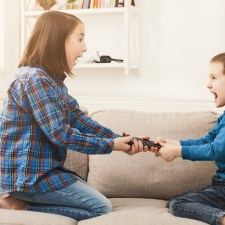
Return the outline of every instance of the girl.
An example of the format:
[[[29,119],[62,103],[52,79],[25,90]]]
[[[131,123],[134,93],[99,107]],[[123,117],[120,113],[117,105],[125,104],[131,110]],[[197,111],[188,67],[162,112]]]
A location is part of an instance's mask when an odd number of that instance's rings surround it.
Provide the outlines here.
[[[0,192],[1,196],[0,207],[11,209],[27,209],[27,210],[60,214],[79,220],[95,217],[111,211],[111,204],[108,199],[98,192],[90,187],[77,175],[63,167],[66,157],[67,148],[87,154],[107,154],[114,150],[121,151],[131,155],[139,151],[146,150],[141,143],[135,140],[131,148],[127,143],[132,140],[133,136],[123,137],[102,126],[85,115],[79,108],[77,101],[68,94],[64,81],[67,75],[72,76],[72,68],[76,65],[76,61],[86,50],[84,39],[85,34],[84,25],[77,17],[62,12],[50,11],[41,15],[36,23],[22,58],[16,78],[9,87],[0,119]]]

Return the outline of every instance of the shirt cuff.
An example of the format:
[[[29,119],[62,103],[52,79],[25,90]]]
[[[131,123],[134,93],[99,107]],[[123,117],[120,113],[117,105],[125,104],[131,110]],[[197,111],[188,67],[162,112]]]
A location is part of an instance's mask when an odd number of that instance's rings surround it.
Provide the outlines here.
[[[189,140],[180,140],[181,147],[182,146],[189,146],[190,145]]]
[[[187,146],[182,146],[181,153],[182,151],[182,158],[185,159],[190,159],[190,153],[189,149],[191,149]]]

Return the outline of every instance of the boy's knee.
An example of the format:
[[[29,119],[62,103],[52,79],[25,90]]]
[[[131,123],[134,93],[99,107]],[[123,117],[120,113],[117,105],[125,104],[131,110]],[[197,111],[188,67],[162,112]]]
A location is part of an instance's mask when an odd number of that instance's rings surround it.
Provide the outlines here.
[[[169,203],[168,208],[170,213],[175,216],[177,215],[180,207],[179,208],[180,202],[179,200],[173,200]]]

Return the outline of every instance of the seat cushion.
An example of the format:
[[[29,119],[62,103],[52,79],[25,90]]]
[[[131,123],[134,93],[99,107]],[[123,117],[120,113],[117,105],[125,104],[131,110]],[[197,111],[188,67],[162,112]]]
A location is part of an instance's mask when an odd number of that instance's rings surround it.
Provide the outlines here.
[[[171,162],[167,162],[150,152],[144,152],[131,156],[122,152],[114,151],[108,155],[91,155],[89,158],[89,166],[88,183],[92,186],[108,197],[138,197],[145,198],[168,199],[175,195],[188,191],[210,183],[211,177],[215,172],[216,168],[213,162],[194,162],[177,158]],[[113,110],[102,111],[92,114],[93,119],[119,133],[125,131],[138,137],[149,136],[153,139],[158,136],[166,138],[180,139],[191,138],[199,138],[208,132],[214,125],[217,121],[218,115],[212,112],[193,112],[165,113],[155,112],[149,113],[129,111]]]
[[[12,210],[0,209],[0,224],[7,225],[63,225],[76,225],[77,221],[71,218],[59,215],[46,213],[17,210]]]
[[[135,198],[137,199],[131,198],[130,199],[124,198],[117,198],[113,199],[110,199],[112,203],[113,207],[113,212],[103,216],[79,222],[78,224],[81,225],[126,225],[166,225],[206,225],[206,223],[190,219],[175,217],[169,213],[167,207],[165,209],[166,201],[153,199],[145,199]]]

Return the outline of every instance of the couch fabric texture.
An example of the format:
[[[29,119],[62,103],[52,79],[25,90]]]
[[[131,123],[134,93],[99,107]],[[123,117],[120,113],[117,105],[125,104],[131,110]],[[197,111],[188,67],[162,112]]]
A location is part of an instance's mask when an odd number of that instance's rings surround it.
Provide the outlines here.
[[[175,217],[169,213],[165,206],[167,200],[173,196],[210,183],[211,177],[215,172],[216,168],[213,162],[198,162],[184,161],[180,157],[171,162],[166,162],[159,157],[155,157],[153,153],[149,152],[145,152],[130,156],[120,152],[115,151],[108,155],[92,155],[88,156],[75,152],[69,150],[66,162],[66,167],[73,170],[87,180],[90,185],[108,197],[112,203],[114,211],[106,215],[78,222],[70,218],[62,216],[44,213],[22,211],[6,210],[0,209],[0,224],[9,225],[96,225],[161,225],[165,224],[170,225],[200,225],[205,223],[189,219]],[[218,114],[211,112],[151,112],[150,113],[121,110],[103,110],[91,114],[91,118],[119,133],[123,131],[139,137],[148,135],[153,139],[158,136],[177,139],[198,138],[207,133],[213,126],[217,122]]]

